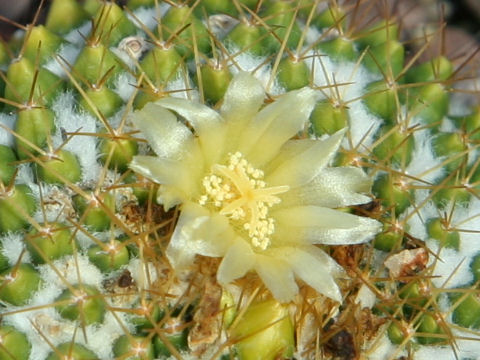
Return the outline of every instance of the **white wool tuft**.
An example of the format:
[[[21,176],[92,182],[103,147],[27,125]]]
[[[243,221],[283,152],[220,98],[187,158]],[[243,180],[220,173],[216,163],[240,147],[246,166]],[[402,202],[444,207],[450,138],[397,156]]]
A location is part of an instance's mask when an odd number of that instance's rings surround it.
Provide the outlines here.
[[[404,350],[399,349],[394,343],[393,345],[385,333],[383,336],[375,340],[375,344],[370,344],[374,347],[370,353],[368,357],[369,360],[381,360],[399,358],[403,355],[404,357],[408,353]]]
[[[434,264],[434,268],[432,282],[437,288],[455,288],[464,286],[473,280],[473,276],[470,270],[470,266],[469,256],[462,255],[462,253],[450,248],[445,248],[439,249],[439,242],[435,240],[427,240],[427,247],[438,257],[438,261],[434,256],[430,256],[429,265]]]
[[[449,346],[433,346],[431,345],[418,347],[414,353],[414,358],[412,359],[418,360],[433,359],[438,360],[465,359],[478,359],[479,351],[479,345],[480,336],[472,332],[461,331],[450,328],[455,338],[455,349]],[[465,339],[460,339],[460,337],[468,338],[471,340]]]
[[[135,92],[137,83],[136,79],[129,73],[121,73],[117,78],[115,82],[115,92],[121,97],[124,102],[128,102]]]
[[[96,133],[97,131],[96,122],[94,118],[88,114],[75,112],[75,100],[74,95],[70,92],[65,92],[58,97],[52,107],[55,114],[56,131],[53,137],[53,143],[56,148],[65,143],[65,139],[62,136],[62,132],[67,133],[71,132]],[[98,178],[101,168],[97,161],[97,155],[96,146],[97,138],[93,136],[74,136],[63,148],[73,153],[78,157],[82,170],[82,181],[93,181]]]
[[[22,253],[25,249],[25,244],[23,240],[23,236],[18,233],[8,233],[1,238],[0,239],[0,244],[2,245],[1,252],[8,260],[10,266],[16,265],[21,254],[22,256],[22,263],[29,263],[31,260],[29,253],[25,251],[23,254]]]
[[[72,44],[67,44],[62,46],[58,52],[59,59],[55,58],[50,59],[48,63],[44,65],[44,69],[45,68],[61,78],[68,79],[68,77],[63,68],[62,65],[66,65],[65,62],[69,65],[72,67],[81,49],[76,46]]]
[[[154,7],[146,8],[148,7],[141,7],[135,10],[134,13],[135,17],[131,16],[132,15],[127,14],[127,16],[137,27],[141,28],[142,24],[149,29],[154,29],[158,23],[157,19],[162,17],[167,12],[170,7],[170,5],[164,2],[160,3],[158,8]],[[140,23],[139,25],[138,20]]]
[[[323,90],[326,96],[336,99],[338,90],[341,101],[346,102],[357,99],[348,104],[348,110],[350,119],[349,128],[349,132],[351,140],[354,146],[363,143],[358,149],[362,150],[362,146],[368,146],[372,144],[375,134],[383,121],[374,115],[370,113],[362,101],[358,100],[365,92],[364,88],[369,83],[377,79],[362,67],[352,63],[332,61],[329,57],[321,57],[315,52],[308,52],[305,61],[309,68],[314,70],[313,77],[315,86],[322,87],[330,87]],[[334,88],[334,84],[340,84]]]
[[[412,159],[406,170],[406,173],[413,176],[418,177],[427,182],[431,183],[442,176],[444,171],[440,165],[441,161],[440,159],[434,155],[431,142],[432,138],[430,131],[425,129],[426,130],[421,130],[415,131],[413,135],[414,139],[414,149]],[[424,183],[417,185],[426,185]]]
[[[0,113],[0,144],[2,145],[6,145],[12,147],[13,147],[14,143],[14,137],[9,131],[4,128],[5,127],[8,129],[13,129],[16,118],[16,117],[17,116],[12,113],[8,114],[2,113]]]
[[[64,38],[69,42],[76,45],[83,46],[85,42],[85,38],[87,38],[91,31],[92,25],[91,21],[86,21],[84,24],[77,28],[69,32]]]

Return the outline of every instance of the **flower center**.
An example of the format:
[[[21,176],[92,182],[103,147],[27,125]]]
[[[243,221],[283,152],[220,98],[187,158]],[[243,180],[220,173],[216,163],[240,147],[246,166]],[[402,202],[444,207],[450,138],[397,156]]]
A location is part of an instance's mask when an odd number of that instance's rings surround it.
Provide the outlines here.
[[[247,232],[253,246],[265,250],[270,244],[270,237],[274,232],[275,228],[274,219],[268,216],[269,208],[281,201],[276,195],[283,193],[289,190],[288,186],[267,187],[263,180],[264,174],[261,170],[254,168],[239,151],[229,155],[227,165],[214,164],[211,174],[205,176],[202,183],[206,193],[200,196],[199,205],[213,204],[215,208],[220,209],[219,213],[238,223]]]

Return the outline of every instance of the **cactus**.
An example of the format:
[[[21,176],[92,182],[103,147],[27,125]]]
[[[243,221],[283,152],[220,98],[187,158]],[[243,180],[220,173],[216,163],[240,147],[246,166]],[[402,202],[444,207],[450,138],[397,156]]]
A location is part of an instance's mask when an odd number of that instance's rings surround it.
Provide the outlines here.
[[[184,1],[128,0],[125,6],[102,0],[51,0],[44,25],[33,23],[19,30],[11,40],[0,43],[0,359],[281,359],[426,358],[468,358],[480,353],[479,286],[480,271],[479,220],[480,161],[478,157],[479,105],[456,90],[463,68],[443,55],[419,62],[422,52],[410,54],[394,17],[377,18],[362,25],[365,1],[213,0]],[[439,34],[431,33],[424,48]]]

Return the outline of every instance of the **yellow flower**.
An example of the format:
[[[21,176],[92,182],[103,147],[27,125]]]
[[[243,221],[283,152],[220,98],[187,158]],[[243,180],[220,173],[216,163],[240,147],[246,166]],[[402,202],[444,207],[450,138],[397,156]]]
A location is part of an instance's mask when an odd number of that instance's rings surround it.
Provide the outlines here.
[[[223,257],[217,273],[218,283],[227,284],[254,270],[279,302],[291,301],[298,291],[296,276],[322,294],[340,302],[342,296],[334,278],[344,275],[343,270],[330,256],[313,244],[344,245],[362,243],[372,238],[380,229],[380,224],[375,220],[338,211],[333,208],[368,202],[371,182],[361,169],[350,167],[332,167],[328,165],[340,145],[345,131],[340,131],[325,139],[291,139],[305,127],[316,98],[315,90],[307,88],[287,93],[262,108],[265,96],[263,87],[252,75],[242,72],[235,76],[228,89],[219,113],[204,105],[183,99],[169,97],[147,105],[132,115],[132,121],[140,129],[157,156],[136,156],[130,166],[135,171],[160,184],[157,200],[167,209],[180,204],[181,214],[167,249],[167,257],[175,269],[184,269],[192,263],[196,254],[212,257]],[[188,125],[178,120],[171,110],[184,118]]]

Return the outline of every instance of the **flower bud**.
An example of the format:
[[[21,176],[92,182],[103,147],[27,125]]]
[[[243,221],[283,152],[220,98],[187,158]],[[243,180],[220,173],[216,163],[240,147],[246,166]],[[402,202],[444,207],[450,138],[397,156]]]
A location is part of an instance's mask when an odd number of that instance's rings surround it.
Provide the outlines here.
[[[287,307],[273,300],[269,300],[251,304],[244,314],[240,314],[241,318],[233,324],[230,330],[231,338],[235,343],[239,358],[242,360],[250,360],[257,359],[272,360],[282,356],[287,357],[291,357],[294,347],[294,330]]]

